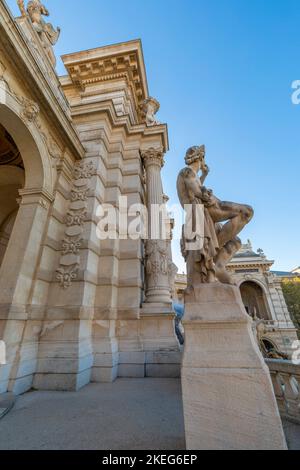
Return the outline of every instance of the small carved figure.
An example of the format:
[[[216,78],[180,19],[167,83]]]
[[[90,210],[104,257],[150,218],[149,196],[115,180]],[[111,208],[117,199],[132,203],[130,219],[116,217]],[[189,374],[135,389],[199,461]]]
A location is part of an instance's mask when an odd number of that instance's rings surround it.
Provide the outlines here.
[[[24,0],[17,0],[18,5],[21,13],[22,17],[26,17],[26,11],[24,3]]]
[[[51,23],[46,23],[43,18],[43,16],[49,16],[49,13],[45,6],[38,0],[30,0],[27,5],[27,15],[25,9],[24,0],[18,0],[18,5],[20,9],[21,13],[24,17],[28,15],[34,28],[38,35],[44,48],[46,53],[55,68],[56,63],[56,59],[52,48],[56,43],[59,37],[60,33],[60,28],[54,29]]]
[[[192,209],[192,225],[196,226],[194,218],[197,211],[197,205],[202,205],[204,213],[204,222],[203,233],[196,233],[195,239],[200,238],[202,241],[200,249],[187,249],[187,243],[194,240],[187,240],[184,231],[182,241],[182,251],[187,263],[188,289],[199,283],[209,283],[219,281],[226,284],[235,284],[225,267],[241,246],[241,241],[237,236],[245,226],[252,218],[254,213],[252,207],[231,202],[225,202],[218,199],[211,189],[207,189],[204,184],[209,173],[209,169],[205,161],[205,147],[191,147],[187,152],[185,161],[188,166],[179,173],[177,184],[178,195],[182,206],[189,205]],[[197,176],[200,170],[202,171],[201,177]]]
[[[145,99],[142,105],[141,106],[141,111],[142,117],[148,127],[153,126],[161,124],[156,120],[155,114],[159,111],[160,107],[160,106],[159,102],[154,98],[150,97],[146,99]]]
[[[22,106],[22,111],[21,115],[23,119],[24,120],[28,122],[34,122],[36,119],[39,113],[40,109],[38,105],[38,104],[31,100],[24,97],[23,96],[21,100]]]

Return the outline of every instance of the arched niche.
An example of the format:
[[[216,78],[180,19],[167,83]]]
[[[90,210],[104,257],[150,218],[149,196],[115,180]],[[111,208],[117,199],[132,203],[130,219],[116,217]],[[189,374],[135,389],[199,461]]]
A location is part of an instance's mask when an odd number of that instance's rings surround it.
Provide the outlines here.
[[[0,123],[0,266],[1,266],[13,229],[19,206],[19,191],[23,189],[25,184],[25,175],[24,164],[19,150],[12,137],[4,127]]]
[[[265,293],[261,285],[254,281],[247,280],[241,283],[240,288],[243,303],[247,312],[252,318],[256,317],[263,320],[271,320],[271,316],[269,310]]]
[[[53,170],[45,139],[38,125],[38,115],[33,118],[24,115],[24,101],[12,93],[6,83],[0,80],[0,124],[11,137],[19,152],[22,163],[21,167],[25,170],[25,179],[22,186],[21,176],[17,174],[19,170],[7,167],[2,169],[0,179],[4,184],[19,180],[22,189],[15,192],[14,196],[17,196],[19,207],[16,214],[15,223],[5,226],[6,231],[13,226],[0,268],[0,313],[5,317],[12,309],[25,312],[37,267],[41,245],[50,206],[53,200]],[[4,224],[10,214],[7,214]]]

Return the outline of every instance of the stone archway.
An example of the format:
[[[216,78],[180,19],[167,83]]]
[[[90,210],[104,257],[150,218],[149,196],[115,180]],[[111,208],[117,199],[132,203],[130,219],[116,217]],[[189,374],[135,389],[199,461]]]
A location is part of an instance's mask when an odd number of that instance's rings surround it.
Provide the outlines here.
[[[53,173],[51,161],[45,141],[35,121],[26,118],[24,111],[24,100],[20,99],[10,91],[6,83],[0,80],[0,122],[3,147],[2,162],[0,166],[0,199],[4,202],[0,206],[0,244],[2,235],[2,257],[0,267],[0,339],[5,341],[7,349],[7,365],[0,367],[0,393],[11,391],[17,394],[30,389],[32,382],[32,375],[30,369],[26,363],[26,349],[23,345],[26,334],[26,327],[30,329],[29,314],[30,297],[34,282],[50,207],[52,201],[53,181]],[[32,356],[32,368],[36,359]]]
[[[256,317],[263,320],[271,320],[271,318],[268,307],[265,294],[262,288],[259,284],[254,281],[244,281],[240,286],[240,290],[242,298],[243,303],[247,312],[252,318]]]
[[[2,263],[10,238],[13,229],[19,206],[18,207],[19,190],[24,189],[25,179],[25,173],[23,161],[20,153],[11,135],[10,135],[0,123],[0,268]]]
[[[5,82],[0,80],[0,124],[12,138],[20,153],[23,161],[26,173],[25,190],[29,190],[38,189],[51,194],[53,190],[53,176],[51,160],[44,138],[39,128],[36,124],[36,119],[26,117],[26,111],[31,101],[24,98],[18,97],[11,92]]]
[[[0,168],[0,184],[4,189],[3,204],[9,205],[10,213],[3,212],[3,221],[0,217],[0,226],[5,223],[5,233],[10,228],[10,235],[0,267],[0,314],[4,304],[8,314],[10,306],[15,303],[18,307],[26,305],[27,300],[26,296],[30,289],[30,283],[28,279],[26,294],[24,290],[25,282],[33,273],[25,264],[27,255],[33,270],[35,269],[34,262],[39,246],[38,240],[42,235],[47,216],[48,210],[53,199],[53,173],[51,161],[45,140],[37,123],[37,115],[39,108],[36,104],[26,98],[20,97],[13,93],[8,85],[4,80],[0,80],[0,136],[3,143],[2,152],[2,164]],[[12,225],[12,212],[16,212],[15,223]],[[32,244],[34,243],[34,253]]]

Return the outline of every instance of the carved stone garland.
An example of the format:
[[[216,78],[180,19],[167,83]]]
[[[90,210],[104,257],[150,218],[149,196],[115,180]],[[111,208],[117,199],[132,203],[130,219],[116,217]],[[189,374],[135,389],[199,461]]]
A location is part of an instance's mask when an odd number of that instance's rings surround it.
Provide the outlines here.
[[[79,253],[83,240],[84,223],[87,215],[87,201],[89,196],[90,186],[90,180],[96,173],[96,169],[92,162],[86,163],[84,161],[75,165],[74,174],[73,187],[71,193],[71,200],[69,209],[66,218],[66,226],[65,237],[62,243],[62,256],[60,262],[60,266],[57,270],[56,278],[62,288],[66,289],[71,286],[72,282],[77,279],[80,262],[80,257]]]

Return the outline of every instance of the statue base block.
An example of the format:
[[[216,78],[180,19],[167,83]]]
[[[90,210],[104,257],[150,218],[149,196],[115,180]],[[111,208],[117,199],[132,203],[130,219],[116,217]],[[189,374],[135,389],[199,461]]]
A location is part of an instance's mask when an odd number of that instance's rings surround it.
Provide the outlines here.
[[[185,348],[182,369],[182,386],[187,450],[287,450],[285,438],[269,372],[255,340],[251,326],[252,321],[246,313],[238,287],[217,283],[201,285],[186,293],[186,308],[184,320],[185,334]]]

